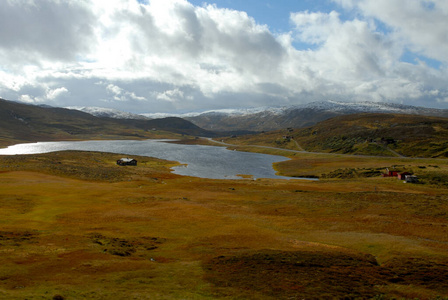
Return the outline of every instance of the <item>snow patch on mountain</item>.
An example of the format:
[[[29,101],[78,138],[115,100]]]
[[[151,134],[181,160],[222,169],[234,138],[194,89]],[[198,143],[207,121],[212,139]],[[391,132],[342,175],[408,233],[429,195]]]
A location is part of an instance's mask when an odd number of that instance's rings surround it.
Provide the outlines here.
[[[115,109],[98,107],[84,107],[73,106],[69,107],[65,107],[68,109],[77,110],[87,113],[88,113],[97,117],[105,117],[119,119],[148,119],[148,118],[142,115],[129,113],[127,112],[123,112]]]
[[[288,107],[259,107],[257,108],[252,108],[230,109],[225,109],[211,110],[200,112],[192,112],[180,114],[160,113],[143,113],[140,115],[150,118],[176,117],[184,118],[193,117],[204,115],[226,116],[228,115],[233,116],[242,116],[251,115],[255,114],[268,112],[274,114],[280,114],[285,111]]]
[[[325,110],[337,112],[338,111],[348,111],[346,110],[361,112],[389,112],[406,113],[415,111],[420,108],[417,107],[406,105],[392,103],[376,102],[367,101],[355,102],[345,102],[341,101],[327,100],[329,101],[314,102],[294,107],[298,109],[301,108],[305,108],[319,110]]]
[[[120,111],[115,109],[96,107],[68,107],[66,108],[79,110],[99,117],[105,117],[121,119],[156,119],[170,117],[190,118],[201,117],[246,117],[258,115],[259,116],[281,116],[289,112],[297,110],[303,110],[326,111],[338,113],[382,113],[423,114],[428,114],[428,112],[439,112],[445,110],[420,107],[391,103],[365,101],[359,102],[347,102],[341,101],[329,100],[327,101],[313,102],[305,104],[292,106],[272,107],[245,108],[225,109],[211,110],[199,112],[179,113],[148,113],[134,114]]]
[[[362,101],[364,102],[348,102],[329,100],[327,101],[313,102],[300,105],[276,107],[241,108],[239,109],[225,109],[211,110],[200,112],[194,112],[182,114],[171,114],[149,113],[144,113],[143,115],[150,118],[174,116],[184,118],[190,118],[200,116],[236,116],[249,116],[258,114],[281,115],[290,111],[307,109],[337,112],[345,112],[350,111],[355,112],[376,113],[380,112],[412,114],[422,110],[433,110],[425,108],[399,104],[378,102]]]

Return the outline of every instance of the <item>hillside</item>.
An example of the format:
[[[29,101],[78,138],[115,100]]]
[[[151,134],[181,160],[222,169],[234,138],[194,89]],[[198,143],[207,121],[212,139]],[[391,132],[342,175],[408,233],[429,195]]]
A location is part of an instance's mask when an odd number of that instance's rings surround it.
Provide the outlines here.
[[[101,139],[110,138],[152,138],[175,137],[173,134],[212,136],[215,134],[202,129],[195,125],[187,121],[180,118],[171,118],[148,120],[130,120],[106,118],[100,118],[84,112],[62,108],[44,107],[19,103],[0,99],[0,145],[5,145],[22,142],[27,142],[55,140]]]
[[[342,113],[323,110],[317,110],[306,108],[300,109],[290,108],[285,109],[258,111],[243,114],[216,112],[210,112],[191,117],[184,118],[199,126],[208,130],[223,131],[249,130],[255,132],[276,130],[281,128],[292,127],[303,127],[312,125],[320,121],[341,115]]]
[[[230,110],[206,112],[195,116],[187,116],[184,118],[205,129],[219,131],[237,130],[264,131],[271,131],[291,127],[298,128],[312,126],[321,121],[344,115],[362,113],[388,113],[418,115],[444,117],[448,117],[448,110],[444,109],[436,109],[397,104],[376,102],[353,102],[331,101],[324,101],[322,102],[314,102],[302,105],[276,108],[263,108],[240,110]]]
[[[448,117],[448,110],[389,103],[364,101],[362,102],[348,102],[327,100],[329,101],[314,102],[298,105],[279,107],[267,107],[213,110],[202,112],[192,112],[181,114],[157,113],[147,113],[135,114],[108,108],[94,107],[66,107],[72,109],[76,109],[93,115],[97,117],[105,117],[117,119],[134,119],[138,120],[157,119],[169,117],[178,117],[189,121],[201,128],[216,132],[220,132],[220,135],[247,134],[259,132],[276,130],[289,127],[300,128],[314,125],[319,122],[335,117],[349,114],[366,113],[388,113],[418,115],[444,117]]]
[[[295,129],[291,132],[284,130],[275,131],[252,136],[248,136],[226,139],[226,142],[233,144],[254,144],[298,150],[302,148],[306,151],[351,154],[370,155],[420,157],[436,157],[443,158],[448,157],[448,118],[433,117],[412,115],[388,114],[354,114],[336,117],[306,128]]]
[[[213,132],[205,130],[190,122],[181,118],[177,117],[168,117],[160,119],[150,119],[146,120],[138,119],[123,119],[115,120],[121,124],[131,128],[135,128],[147,131],[155,130],[163,130],[171,132],[193,136],[201,136],[210,137],[217,136],[217,134]],[[109,118],[105,118],[106,120]]]

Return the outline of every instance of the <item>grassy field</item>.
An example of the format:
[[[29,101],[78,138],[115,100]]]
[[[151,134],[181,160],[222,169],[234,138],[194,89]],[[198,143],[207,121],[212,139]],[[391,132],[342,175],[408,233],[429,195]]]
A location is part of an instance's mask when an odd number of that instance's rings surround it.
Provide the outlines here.
[[[446,159],[448,155],[448,119],[446,118],[411,115],[385,114],[354,114],[336,117],[305,128],[285,129],[261,133],[259,134],[228,137],[223,140],[230,144],[247,145],[258,145],[295,150],[305,150],[311,152],[317,152],[380,156],[387,157],[391,156],[422,157],[430,157]]]
[[[322,154],[286,153],[292,159],[274,166],[280,173],[292,176],[320,176],[321,181],[260,179],[256,180],[210,180],[174,175],[169,169],[177,163],[145,157],[137,157],[138,167],[120,167],[114,163],[121,155],[91,152],[66,151],[57,153],[20,156],[0,156],[0,299],[334,299],[448,299],[448,188],[442,180],[448,169],[448,161],[431,159],[377,158]],[[393,166],[405,168],[422,177],[422,184],[406,184],[395,178],[369,177],[362,175],[371,170]],[[258,149],[286,155],[278,150]]]

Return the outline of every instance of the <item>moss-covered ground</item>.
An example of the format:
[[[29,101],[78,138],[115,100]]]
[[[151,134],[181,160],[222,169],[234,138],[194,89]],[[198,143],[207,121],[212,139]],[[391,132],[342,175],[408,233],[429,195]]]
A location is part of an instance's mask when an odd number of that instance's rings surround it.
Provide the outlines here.
[[[214,180],[177,176],[168,169],[176,163],[138,156],[138,167],[120,167],[114,163],[121,155],[90,152],[66,152],[20,156],[0,156],[0,299],[372,299],[448,299],[448,189],[441,181],[425,179],[444,175],[448,167],[448,162],[441,160],[415,160],[400,158],[380,158],[309,154],[290,154],[292,160],[275,165],[278,171],[292,176],[334,174],[350,168],[355,170],[356,176],[329,176],[318,181],[261,179]],[[393,166],[405,167],[424,177],[421,184],[405,184],[396,178],[368,177],[360,175],[366,170]]]

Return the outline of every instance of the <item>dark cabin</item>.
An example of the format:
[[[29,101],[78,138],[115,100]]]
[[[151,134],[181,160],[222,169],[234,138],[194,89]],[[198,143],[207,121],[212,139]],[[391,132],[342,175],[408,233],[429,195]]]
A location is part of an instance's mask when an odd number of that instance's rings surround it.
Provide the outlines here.
[[[419,183],[418,177],[414,175],[406,175],[405,178],[404,182],[407,183]]]
[[[117,161],[117,165],[124,166],[135,166],[137,165],[137,161],[135,159],[129,158],[122,158],[118,160]]]

